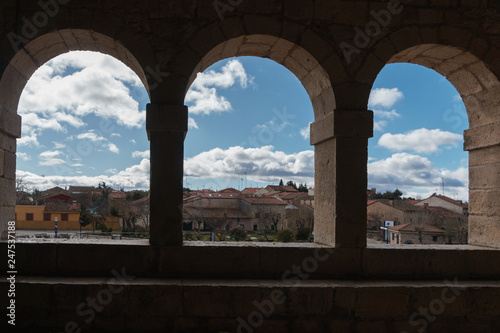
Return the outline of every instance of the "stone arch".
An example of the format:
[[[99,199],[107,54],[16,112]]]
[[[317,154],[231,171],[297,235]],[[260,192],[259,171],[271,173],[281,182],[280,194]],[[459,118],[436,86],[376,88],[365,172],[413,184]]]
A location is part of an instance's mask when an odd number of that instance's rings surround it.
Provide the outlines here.
[[[481,59],[469,50],[453,46],[433,43],[415,45],[400,51],[390,57],[386,63],[412,63],[421,65],[434,70],[444,76],[458,91],[466,108],[470,128],[464,132],[464,150],[469,151],[469,243],[473,244],[500,247],[500,205],[498,205],[498,196],[500,192],[500,139],[500,81],[487,61]]]
[[[119,42],[107,36],[91,30],[73,29],[65,29],[49,33],[41,36],[31,41],[14,55],[10,62],[5,69],[0,84],[0,104],[9,111],[16,111],[20,96],[27,82],[34,72],[41,66],[53,58],[64,53],[71,51],[93,51],[107,54],[121,61],[135,72],[141,80],[149,93],[149,87],[146,76],[139,62],[127,48]]]
[[[146,76],[140,63],[128,49],[121,43],[109,37],[91,30],[71,29],[64,29],[45,34],[31,41],[14,54],[10,61],[3,70],[0,82],[0,221],[0,239],[6,239],[7,221],[14,221],[16,154],[16,138],[21,137],[21,118],[17,113],[19,101],[24,88],[31,76],[37,69],[48,61],[57,56],[70,51],[95,51],[110,55],[121,61],[135,72],[144,84],[149,93],[149,87]]]
[[[203,56],[189,77],[186,92],[196,78],[197,73],[202,72],[209,67],[218,61],[232,57],[251,56],[266,58],[270,59],[282,65],[291,71],[301,82],[308,94],[313,106],[315,118],[320,118],[335,109],[335,98],[329,74],[315,57],[309,53],[306,49],[285,39],[269,35],[257,34],[245,35],[230,39],[223,42],[216,46]]]

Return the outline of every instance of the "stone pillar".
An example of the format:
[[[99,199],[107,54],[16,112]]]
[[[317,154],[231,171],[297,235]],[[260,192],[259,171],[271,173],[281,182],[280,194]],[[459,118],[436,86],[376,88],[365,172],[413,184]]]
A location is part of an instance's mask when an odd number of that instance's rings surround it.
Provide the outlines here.
[[[500,132],[500,122],[496,122],[476,127],[472,127],[464,132],[464,150],[469,151],[469,197],[468,240],[470,245],[479,245],[500,248]]]
[[[315,146],[315,215],[314,236],[316,242],[337,247],[354,248],[366,247],[367,205],[366,207],[368,139],[373,136],[373,111],[341,110],[337,109],[311,124],[311,144]]]
[[[158,245],[181,246],[183,241],[182,228],[183,172],[184,142],[188,126],[188,111],[186,106],[172,105],[147,104],[147,113],[146,127],[150,144],[151,163],[150,182],[151,191],[150,196],[150,208],[151,212],[150,227],[150,245]]]
[[[7,222],[15,220],[16,187],[15,183],[16,173],[16,138],[20,138],[21,128],[21,118],[17,114],[9,112],[0,108],[0,239],[4,240],[8,238]]]

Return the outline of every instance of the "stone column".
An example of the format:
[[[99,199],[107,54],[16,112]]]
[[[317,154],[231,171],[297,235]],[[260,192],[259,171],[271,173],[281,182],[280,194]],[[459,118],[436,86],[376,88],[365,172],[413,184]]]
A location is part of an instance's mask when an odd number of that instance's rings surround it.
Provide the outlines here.
[[[469,199],[468,238],[469,244],[476,245],[480,245],[500,248],[500,132],[500,122],[497,122],[470,128],[464,132],[464,150],[469,151]]]
[[[21,117],[16,114],[0,108],[0,239],[3,240],[7,239],[7,232],[8,222],[15,220],[16,187],[15,183],[16,173],[16,139],[20,137],[21,131]]]
[[[183,171],[184,141],[188,126],[188,111],[186,106],[172,105],[148,104],[147,111],[146,127],[150,144],[151,164],[150,181],[151,185],[150,202],[151,217],[150,222],[150,245],[157,245],[180,246],[183,240],[182,229]]]
[[[366,205],[368,144],[368,138],[373,137],[373,111],[341,110],[337,109],[311,124],[311,144],[315,146],[315,215],[314,236],[316,242],[337,247],[354,248],[366,247],[367,206]]]

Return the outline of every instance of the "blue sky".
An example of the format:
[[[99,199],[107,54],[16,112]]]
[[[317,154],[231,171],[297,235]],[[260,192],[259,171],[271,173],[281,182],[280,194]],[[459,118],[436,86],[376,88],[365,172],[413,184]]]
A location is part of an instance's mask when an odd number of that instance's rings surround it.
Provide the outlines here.
[[[29,186],[44,189],[52,186],[96,185],[102,180],[117,188],[147,188],[149,181],[149,148],[145,128],[145,107],[149,101],[146,91],[134,73],[124,65],[110,57],[96,53],[71,52],[54,59],[39,69],[30,80],[21,98],[19,112],[23,117],[22,137],[18,142],[18,174]],[[285,68],[268,59],[242,57],[220,61],[198,75],[185,98],[190,111],[189,130],[185,144],[185,186],[193,188],[255,187],[290,180],[314,186],[314,149],[309,144],[308,127],[313,118],[312,104],[299,80]],[[408,64],[390,64],[383,69],[373,87],[369,108],[375,111],[374,137],[369,141],[369,187],[375,187],[380,191],[400,189],[407,195],[425,197],[435,192],[442,193],[441,182],[445,181],[445,195],[467,201],[467,154],[462,151],[464,129],[468,127],[465,109],[456,91],[446,79],[433,71],[420,66]]]

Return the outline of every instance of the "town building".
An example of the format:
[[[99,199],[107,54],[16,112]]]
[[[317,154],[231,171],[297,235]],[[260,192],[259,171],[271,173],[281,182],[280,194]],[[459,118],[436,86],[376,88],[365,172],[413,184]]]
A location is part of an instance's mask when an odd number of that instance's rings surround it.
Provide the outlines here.
[[[406,223],[402,224],[388,228],[389,234],[390,244],[444,244],[445,240],[444,230],[439,228],[424,224],[420,226],[416,224],[412,223]]]
[[[419,206],[423,206],[427,205],[430,207],[441,207],[446,209],[463,215],[468,216],[469,213],[468,208],[468,204],[464,203],[460,200],[455,200],[451,198],[441,195],[433,194],[432,196],[426,199],[420,201],[415,205]]]

